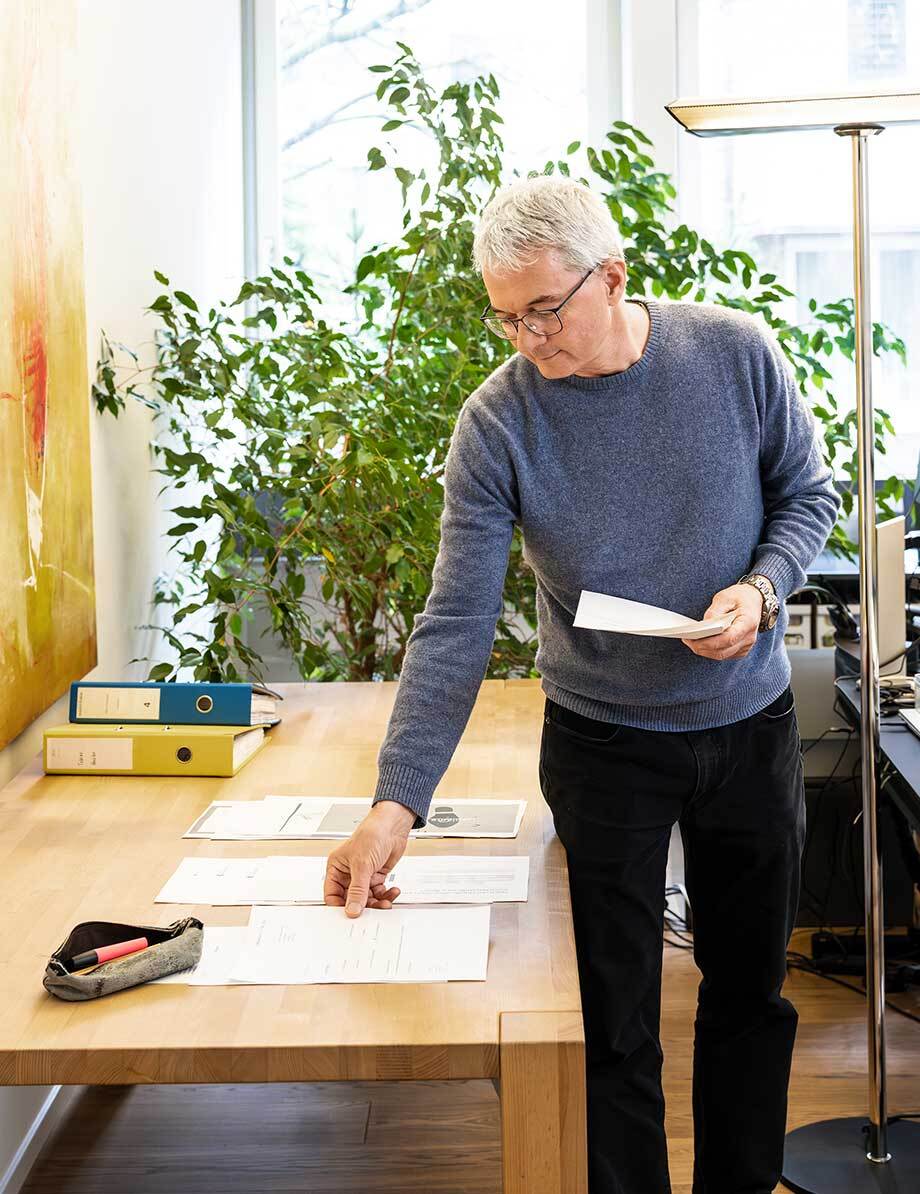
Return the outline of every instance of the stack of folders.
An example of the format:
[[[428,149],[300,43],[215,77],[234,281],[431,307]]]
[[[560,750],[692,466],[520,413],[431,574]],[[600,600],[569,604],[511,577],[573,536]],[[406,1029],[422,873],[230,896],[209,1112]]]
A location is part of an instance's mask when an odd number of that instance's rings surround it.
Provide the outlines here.
[[[248,683],[179,683],[137,682],[113,683],[80,681],[70,687],[70,723],[44,732],[43,764],[46,774],[64,774],[232,776],[264,745],[266,731],[281,720],[276,707],[282,696],[262,686]]]

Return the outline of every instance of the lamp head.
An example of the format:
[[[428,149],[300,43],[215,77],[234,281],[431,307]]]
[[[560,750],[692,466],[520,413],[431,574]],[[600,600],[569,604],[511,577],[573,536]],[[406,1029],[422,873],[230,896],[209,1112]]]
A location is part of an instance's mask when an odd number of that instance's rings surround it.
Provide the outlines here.
[[[795,97],[703,99],[678,99],[665,108],[683,128],[697,136],[706,137],[797,131],[846,128],[849,133],[861,127],[881,129],[889,125],[920,123],[920,91],[882,92],[877,90],[869,92],[810,95]]]

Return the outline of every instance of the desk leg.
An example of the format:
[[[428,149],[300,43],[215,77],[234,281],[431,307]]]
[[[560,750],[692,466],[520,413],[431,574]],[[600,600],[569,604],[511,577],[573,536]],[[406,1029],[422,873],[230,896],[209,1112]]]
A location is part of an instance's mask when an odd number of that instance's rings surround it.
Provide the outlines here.
[[[517,1012],[500,1014],[500,1085],[503,1161],[503,1194],[586,1194],[587,1180],[584,1037],[581,1016],[578,1012]]]

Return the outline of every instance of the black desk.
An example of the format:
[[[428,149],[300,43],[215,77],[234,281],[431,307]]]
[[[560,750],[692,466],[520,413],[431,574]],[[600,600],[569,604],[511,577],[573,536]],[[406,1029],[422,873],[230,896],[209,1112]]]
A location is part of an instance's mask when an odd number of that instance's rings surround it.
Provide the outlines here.
[[[899,716],[895,714],[881,717],[880,722],[879,744],[881,753],[894,767],[902,782],[889,784],[885,791],[891,795],[893,802],[915,829],[920,830],[920,738],[911,731]],[[858,730],[861,715],[860,698],[856,677],[838,679],[836,686],[840,697],[839,708],[849,723]]]

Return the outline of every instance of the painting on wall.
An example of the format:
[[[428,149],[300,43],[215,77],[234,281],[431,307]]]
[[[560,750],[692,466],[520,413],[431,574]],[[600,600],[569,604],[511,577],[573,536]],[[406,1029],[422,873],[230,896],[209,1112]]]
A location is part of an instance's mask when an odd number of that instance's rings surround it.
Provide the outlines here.
[[[31,0],[26,4],[0,4],[0,274],[0,749],[17,735],[96,663],[89,423],[81,212],[76,140],[77,89],[76,0]]]

